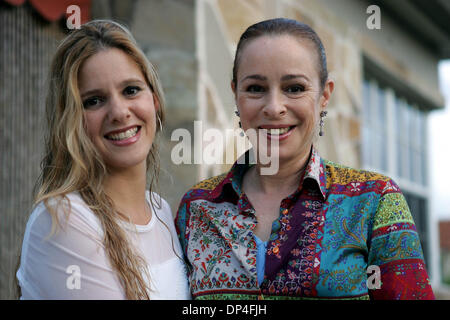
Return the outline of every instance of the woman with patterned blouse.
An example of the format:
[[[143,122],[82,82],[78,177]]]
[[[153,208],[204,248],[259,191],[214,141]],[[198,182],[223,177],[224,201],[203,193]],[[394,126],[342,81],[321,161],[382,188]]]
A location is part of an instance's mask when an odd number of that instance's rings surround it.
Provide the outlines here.
[[[334,87],[334,81],[328,78],[324,48],[317,34],[308,26],[293,20],[279,18],[261,22],[249,27],[240,38],[237,48],[231,85],[234,94],[242,129],[261,131],[267,145],[278,145],[279,169],[274,175],[262,175],[263,164],[256,156],[256,164],[238,160],[228,173],[202,181],[187,192],[181,201],[177,215],[176,224],[183,250],[191,268],[189,278],[192,297],[200,299],[434,299],[426,270],[419,238],[407,204],[397,184],[391,179],[380,174],[345,167],[321,158],[314,146],[317,137],[323,134],[323,118]],[[250,150],[243,156],[248,159]]]

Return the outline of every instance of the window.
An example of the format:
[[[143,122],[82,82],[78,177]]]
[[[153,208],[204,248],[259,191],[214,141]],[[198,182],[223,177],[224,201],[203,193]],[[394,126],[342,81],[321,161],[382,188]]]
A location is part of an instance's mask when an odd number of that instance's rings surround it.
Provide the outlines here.
[[[425,259],[429,264],[427,209],[428,205],[427,171],[426,169],[427,113],[395,92],[393,88],[381,85],[375,78],[366,77],[363,84],[363,109],[362,120],[363,124],[362,139],[362,164],[365,169],[376,171],[389,176],[395,180],[402,190],[408,203],[420,237]]]
[[[397,164],[397,175],[420,185],[426,185],[426,154],[425,150],[426,146],[426,121],[427,117],[425,113],[407,103],[404,99],[396,98],[395,101],[396,143],[396,147],[398,151]]]
[[[427,202],[425,197],[418,196],[406,191],[402,191],[405,197],[407,202],[416,225],[419,236],[421,243],[423,252],[427,265],[427,270],[430,270],[428,263],[429,252],[428,247],[429,241],[428,226],[428,222],[424,213],[426,212]]]
[[[388,138],[386,125],[387,117],[384,91],[373,82],[364,81],[364,106],[363,145],[363,163],[372,167],[387,171],[387,155],[385,142]]]

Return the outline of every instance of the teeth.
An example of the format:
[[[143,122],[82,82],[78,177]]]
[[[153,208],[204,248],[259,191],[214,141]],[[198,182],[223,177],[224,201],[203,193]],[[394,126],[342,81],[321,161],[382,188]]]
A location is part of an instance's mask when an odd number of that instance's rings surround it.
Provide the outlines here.
[[[108,135],[107,138],[113,140],[123,140],[132,137],[137,134],[138,128],[139,127],[134,127],[124,132],[113,134]]]
[[[290,128],[288,127],[284,128],[270,129],[268,129],[268,133],[271,135],[281,135],[289,131]]]

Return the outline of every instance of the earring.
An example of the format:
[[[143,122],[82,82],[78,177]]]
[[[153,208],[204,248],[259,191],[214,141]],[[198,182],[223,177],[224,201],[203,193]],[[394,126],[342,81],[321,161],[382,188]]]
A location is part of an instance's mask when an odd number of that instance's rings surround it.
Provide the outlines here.
[[[239,126],[241,130],[240,135],[242,137],[244,137],[244,133],[242,129],[242,125],[240,120],[239,122]],[[236,116],[239,117],[240,117],[240,114],[238,110],[236,110],[235,113]]]
[[[158,114],[157,117],[159,123],[160,131],[164,130],[163,129],[163,128],[160,116]]]
[[[324,123],[323,118],[326,117],[327,113],[327,111],[321,111],[320,114],[320,122],[319,124],[320,128],[319,132],[319,136],[323,136],[324,134],[323,129]]]

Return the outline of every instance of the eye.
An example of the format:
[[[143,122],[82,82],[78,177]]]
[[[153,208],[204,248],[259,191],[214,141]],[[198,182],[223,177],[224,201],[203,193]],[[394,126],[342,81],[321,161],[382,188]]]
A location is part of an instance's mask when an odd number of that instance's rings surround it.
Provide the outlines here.
[[[132,96],[136,95],[138,92],[142,90],[140,87],[136,86],[129,86],[125,88],[123,92],[124,92],[125,95]]]
[[[292,94],[301,93],[305,91],[305,87],[303,85],[295,84],[297,85],[292,85],[285,88],[285,91]]]
[[[257,85],[249,85],[246,90],[247,92],[252,93],[261,93],[265,91],[263,86]]]
[[[90,109],[96,107],[98,107],[103,101],[103,99],[99,97],[95,96],[93,97],[91,97],[83,101],[83,107],[86,109]]]

